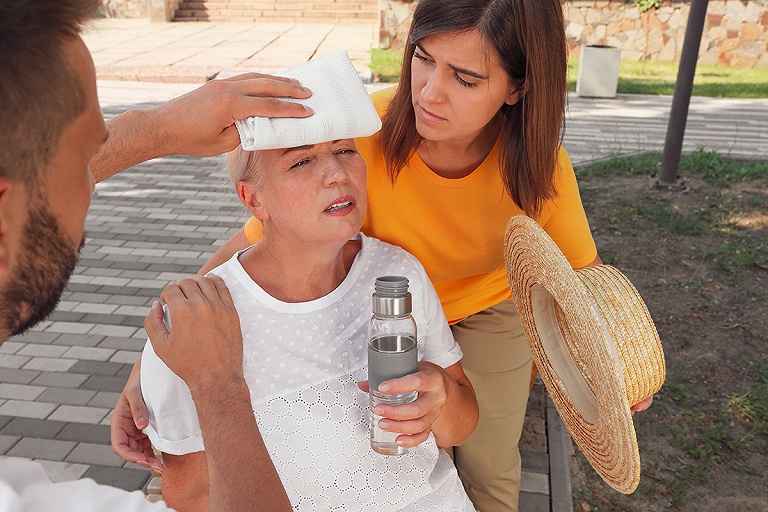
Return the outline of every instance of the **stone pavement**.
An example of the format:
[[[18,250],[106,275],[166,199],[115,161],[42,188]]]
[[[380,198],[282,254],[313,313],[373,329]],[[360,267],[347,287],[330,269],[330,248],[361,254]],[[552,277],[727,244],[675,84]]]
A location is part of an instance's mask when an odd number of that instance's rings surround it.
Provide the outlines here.
[[[364,80],[371,82],[370,63],[370,49],[378,40],[378,27],[373,23],[308,24],[286,23],[271,23],[267,24],[212,22],[178,23],[154,23],[141,19],[104,19],[95,21],[85,32],[84,39],[92,53],[97,70],[97,78],[141,81],[202,83],[215,77],[221,78],[244,71],[274,72],[306,61],[316,55],[321,56],[347,49],[351,60]]]
[[[11,338],[0,347],[0,454],[39,459],[54,480],[67,480],[83,476],[128,489],[142,489],[149,479],[148,471],[117,459],[109,447],[108,415],[146,338],[141,322],[165,283],[197,271],[221,243],[240,227],[246,216],[227,184],[219,159],[170,156],[142,164],[97,186],[87,221],[87,246],[54,316],[22,337]],[[565,145],[576,165],[615,154],[662,148],[670,101],[669,97],[621,96],[614,100],[592,100],[570,96]],[[537,512],[571,510],[568,458],[571,443],[539,382],[531,395],[521,449],[523,454],[522,510]],[[703,147],[739,157],[768,158],[768,100],[735,100],[693,98],[685,143],[686,150]],[[173,82],[190,73],[188,80],[198,81],[217,69],[220,76],[234,69],[272,70],[297,63],[315,53],[321,56],[317,39],[281,39],[289,48],[270,47],[271,59],[260,61],[261,68],[250,68],[224,58],[239,47],[237,38],[218,41],[213,36],[199,52],[200,61],[178,54],[164,63],[146,64],[152,75],[166,80],[162,66],[176,67]],[[133,20],[102,22],[87,36],[100,69],[141,69],[140,54],[162,56],[161,46],[151,42],[153,27],[144,28],[140,38],[129,38]],[[107,118],[129,108],[148,107],[188,91],[196,85],[180,83],[159,83],[99,80],[99,94]],[[159,37],[177,30],[173,25],[156,25]],[[366,43],[349,35],[345,45],[363,47]],[[203,31],[189,41],[202,41],[206,24],[195,24]],[[260,25],[263,34],[285,30]],[[299,25],[291,30],[296,34],[314,31]],[[123,58],[110,61],[107,55],[120,53],[125,49]],[[236,30],[229,26],[215,29],[233,34]],[[306,50],[293,47],[309,40]]]

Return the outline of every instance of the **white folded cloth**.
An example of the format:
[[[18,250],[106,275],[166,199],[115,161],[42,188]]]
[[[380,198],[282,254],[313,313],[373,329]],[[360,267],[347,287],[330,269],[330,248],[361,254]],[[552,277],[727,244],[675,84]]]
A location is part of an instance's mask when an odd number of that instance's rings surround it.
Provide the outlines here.
[[[306,99],[282,98],[288,101],[304,104],[312,108],[315,114],[306,118],[274,118],[252,117],[235,121],[243,149],[248,151],[296,147],[342,139],[369,136],[381,129],[381,121],[363,84],[350,61],[346,51],[341,51],[288,69],[276,75],[295,78],[312,91],[312,95]]]

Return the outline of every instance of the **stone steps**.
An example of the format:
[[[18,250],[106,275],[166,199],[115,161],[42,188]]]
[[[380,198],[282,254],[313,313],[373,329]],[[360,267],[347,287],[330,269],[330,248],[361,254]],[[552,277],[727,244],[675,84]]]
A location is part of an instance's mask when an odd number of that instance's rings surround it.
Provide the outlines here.
[[[257,21],[296,22],[338,23],[351,22],[355,23],[366,22],[378,23],[378,0],[323,0],[312,2],[305,0],[259,0],[252,2],[241,0],[188,0],[180,3],[172,21],[233,21],[240,22]]]

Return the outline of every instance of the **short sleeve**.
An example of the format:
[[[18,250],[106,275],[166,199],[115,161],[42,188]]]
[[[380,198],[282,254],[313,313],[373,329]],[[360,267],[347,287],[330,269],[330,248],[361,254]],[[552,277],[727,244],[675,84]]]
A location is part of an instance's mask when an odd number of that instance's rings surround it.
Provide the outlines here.
[[[204,446],[197,413],[191,393],[185,382],[168,368],[165,364],[155,353],[148,339],[143,352],[141,363],[141,389],[149,414],[149,423],[144,432],[157,450],[175,455],[182,455],[204,450]]]
[[[262,223],[255,217],[252,216],[245,224],[243,227],[243,231],[246,237],[250,244],[255,244],[259,242],[263,236],[264,232]]]
[[[565,149],[561,147],[559,151],[556,176],[557,197],[546,205],[540,220],[540,224],[557,245],[574,268],[580,268],[592,262],[597,256],[597,251],[581,199],[578,186],[572,165]]]

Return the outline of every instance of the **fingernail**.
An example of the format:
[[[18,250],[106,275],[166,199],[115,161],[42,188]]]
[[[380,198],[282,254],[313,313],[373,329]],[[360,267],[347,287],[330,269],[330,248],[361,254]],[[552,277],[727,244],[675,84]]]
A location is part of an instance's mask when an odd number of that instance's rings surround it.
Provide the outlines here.
[[[405,443],[401,440],[396,440],[395,444],[399,446],[403,446],[404,444]]]
[[[144,417],[142,416],[137,419],[136,423],[138,428],[143,429],[147,427],[148,420]]]
[[[390,422],[386,420],[380,420],[379,423],[379,427],[385,430],[390,427]]]
[[[379,391],[382,392],[386,393],[386,391],[388,391],[390,387],[389,384],[385,383],[381,383],[379,386]]]
[[[382,413],[383,411],[381,407],[382,406],[375,406],[373,410],[376,415],[380,416],[384,415]]]
[[[313,109],[306,105],[303,105],[303,106],[305,110],[306,111],[310,113],[314,113]]]
[[[155,301],[153,301],[152,305],[152,309],[153,309],[160,304],[159,303],[156,299]]]
[[[158,466],[151,466],[151,469],[156,472],[160,474],[164,473],[163,472],[162,468]]]
[[[304,86],[302,86],[302,89],[306,92],[311,93],[312,91],[308,87]]]

